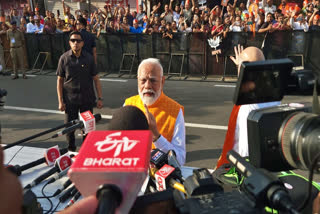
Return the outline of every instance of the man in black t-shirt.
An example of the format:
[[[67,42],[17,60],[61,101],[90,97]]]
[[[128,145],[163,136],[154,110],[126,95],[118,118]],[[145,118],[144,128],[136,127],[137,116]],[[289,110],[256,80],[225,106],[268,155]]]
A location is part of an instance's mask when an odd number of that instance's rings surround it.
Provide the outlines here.
[[[60,111],[65,111],[65,123],[73,120],[78,119],[78,114],[89,110],[93,113],[93,108],[96,102],[99,109],[103,107],[103,102],[101,85],[94,61],[92,55],[82,49],[84,45],[83,39],[81,36],[80,32],[71,32],[69,42],[71,49],[63,54],[60,58],[57,70],[57,92]],[[72,132],[67,134],[66,138],[69,145],[68,149],[72,151],[76,151],[75,138],[74,132]],[[94,85],[98,96],[97,102],[94,90]]]

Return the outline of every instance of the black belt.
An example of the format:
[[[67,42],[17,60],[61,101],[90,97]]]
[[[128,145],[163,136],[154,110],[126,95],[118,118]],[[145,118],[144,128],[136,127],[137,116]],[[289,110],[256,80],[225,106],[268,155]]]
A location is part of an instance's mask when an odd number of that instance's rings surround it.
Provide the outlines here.
[[[20,47],[10,47],[13,48],[19,48],[23,46],[18,46]]]

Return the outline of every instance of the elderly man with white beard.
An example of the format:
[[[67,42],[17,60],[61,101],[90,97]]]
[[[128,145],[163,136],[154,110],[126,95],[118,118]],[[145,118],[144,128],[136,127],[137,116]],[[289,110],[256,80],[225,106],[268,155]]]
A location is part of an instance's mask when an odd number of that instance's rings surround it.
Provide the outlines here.
[[[163,89],[165,78],[163,75],[163,69],[158,59],[150,58],[142,61],[139,66],[137,74],[138,84],[138,95],[126,99],[125,104],[135,106],[142,110],[146,115],[149,124],[149,128],[153,135],[153,142],[152,149],[157,148],[164,152],[167,152],[172,149],[176,154],[177,159],[181,165],[184,165],[186,156],[185,141],[184,107],[164,94]]]

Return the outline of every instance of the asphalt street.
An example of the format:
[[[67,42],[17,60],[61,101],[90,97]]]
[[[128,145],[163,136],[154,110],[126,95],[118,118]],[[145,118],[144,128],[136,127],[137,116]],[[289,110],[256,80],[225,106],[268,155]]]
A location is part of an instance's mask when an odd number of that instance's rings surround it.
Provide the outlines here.
[[[187,159],[186,166],[213,168],[221,152],[227,127],[229,116],[233,105],[232,100],[235,87],[235,83],[230,83],[198,80],[194,81],[170,80],[166,80],[164,88],[164,92],[169,96],[177,101],[185,107],[186,137]],[[0,116],[2,128],[3,143],[12,143],[43,131],[63,124],[64,115],[58,111],[58,105],[56,91],[56,77],[53,72],[47,75],[34,75],[25,80],[21,78],[17,80],[12,80],[7,76],[0,76],[0,88],[5,88],[8,92],[5,109],[0,112]],[[115,110],[123,105],[125,99],[133,95],[137,94],[137,83],[135,78],[109,78],[105,77],[101,79],[104,101],[104,106],[102,110],[94,109],[94,113],[101,113],[103,117],[102,121],[97,124],[97,130],[106,130],[110,117]],[[40,147],[46,148],[57,144],[63,147],[67,146],[64,136],[44,141],[54,133],[37,138],[32,142],[22,144],[27,146]],[[311,102],[312,96],[295,96],[287,96],[282,102]],[[80,147],[82,137],[78,136],[76,144]]]

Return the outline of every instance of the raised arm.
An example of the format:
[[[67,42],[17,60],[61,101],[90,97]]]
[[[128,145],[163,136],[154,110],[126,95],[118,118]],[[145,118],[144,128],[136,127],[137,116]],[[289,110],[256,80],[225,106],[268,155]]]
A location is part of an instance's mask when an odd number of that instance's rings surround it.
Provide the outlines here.
[[[65,0],[62,0],[63,12],[65,16],[66,13],[66,7],[64,1]]]
[[[312,23],[313,19],[318,11],[320,10],[316,8],[314,8],[314,11],[310,18],[308,23],[310,27],[311,26],[314,25]]]
[[[172,9],[172,4],[174,0],[170,0],[169,9],[172,13],[173,10]]]
[[[195,0],[192,0],[192,12],[194,12],[195,6]]]

